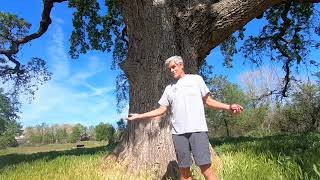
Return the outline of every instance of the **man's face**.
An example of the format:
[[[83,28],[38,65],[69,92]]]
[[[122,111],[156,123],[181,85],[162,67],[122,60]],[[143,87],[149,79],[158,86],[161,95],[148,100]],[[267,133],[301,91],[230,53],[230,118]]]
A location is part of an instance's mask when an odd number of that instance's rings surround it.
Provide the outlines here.
[[[184,73],[183,64],[179,63],[180,64],[176,64],[176,63],[172,61],[172,62],[169,63],[168,68],[168,69],[173,77],[176,79],[180,79]]]

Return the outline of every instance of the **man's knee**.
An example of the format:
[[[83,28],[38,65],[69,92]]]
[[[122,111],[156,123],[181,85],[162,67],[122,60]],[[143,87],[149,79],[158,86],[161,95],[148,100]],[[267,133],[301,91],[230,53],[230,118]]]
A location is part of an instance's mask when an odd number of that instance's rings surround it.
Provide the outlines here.
[[[180,167],[179,169],[181,177],[185,179],[187,179],[191,177],[191,173],[190,168],[191,167],[183,168]]]
[[[211,173],[212,173],[211,164],[206,164],[204,165],[200,165],[200,167],[202,174]]]
[[[207,180],[218,180],[218,177],[215,173],[211,167],[211,164],[207,164],[205,165],[201,165],[200,168],[202,173],[205,177]]]

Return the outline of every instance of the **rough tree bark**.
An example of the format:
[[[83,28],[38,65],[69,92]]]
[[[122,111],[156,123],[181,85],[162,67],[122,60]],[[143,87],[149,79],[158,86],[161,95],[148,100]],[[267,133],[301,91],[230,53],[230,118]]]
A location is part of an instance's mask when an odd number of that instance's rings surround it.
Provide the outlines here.
[[[282,0],[201,0],[195,1],[173,0],[131,0],[130,3],[123,0],[120,4],[127,28],[127,32],[129,43],[128,56],[122,67],[130,82],[130,112],[135,113],[139,113],[149,111],[159,106],[157,103],[161,96],[170,78],[164,66],[164,60],[173,55],[181,55],[185,61],[185,66],[187,73],[196,73],[206,57],[214,47],[218,45],[235,31],[240,29],[251,20],[260,15],[268,8],[278,3],[282,3]],[[137,172],[146,169],[161,178],[169,174],[176,174],[176,172],[172,171],[176,164],[175,153],[171,138],[169,115],[154,121],[141,121],[129,122],[127,134],[120,145],[116,149],[117,160],[127,164],[130,172]]]

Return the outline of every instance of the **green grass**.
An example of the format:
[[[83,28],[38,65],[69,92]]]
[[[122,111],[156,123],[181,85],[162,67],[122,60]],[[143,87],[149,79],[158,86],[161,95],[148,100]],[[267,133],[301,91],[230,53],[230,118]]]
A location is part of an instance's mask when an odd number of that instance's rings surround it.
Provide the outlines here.
[[[101,165],[100,164],[103,154],[94,154],[96,155],[91,155],[71,156],[73,157],[67,156],[59,156],[53,159],[47,160],[40,159],[30,162],[23,162],[17,166],[13,166],[4,170],[2,174],[0,175],[0,179],[100,179],[103,175],[102,171],[99,169]]]
[[[307,134],[303,135],[282,135],[259,138],[237,138],[221,140],[212,140],[212,144],[217,144],[216,150],[223,160],[224,167],[222,172],[220,174],[221,179],[285,179],[289,180],[296,179],[320,179],[320,175],[319,171],[320,167],[320,134]]]
[[[222,163],[222,167],[218,172],[219,178],[223,180],[257,180],[272,180],[276,179],[285,180],[297,180],[308,179],[320,180],[320,134],[306,134],[304,135],[282,135],[259,138],[250,138],[246,137],[223,139],[212,139],[211,144],[216,145],[215,149],[219,155],[219,159]],[[152,179],[145,175],[138,178],[128,176],[122,166],[110,163],[104,166],[103,157],[113,150],[114,146],[103,146],[96,142],[89,142],[84,149],[72,149],[73,145],[49,145],[37,147],[24,147],[12,148],[0,151],[0,179],[76,179]],[[193,169],[194,179],[204,179],[200,174],[199,170]],[[107,175],[107,171],[112,173]]]
[[[20,152],[16,153],[8,154],[8,150],[4,151],[7,153],[0,156],[0,179],[100,179],[104,176],[101,164],[104,156],[113,150],[114,146],[101,146],[95,147],[97,143],[90,142],[86,144],[87,148],[81,149],[71,149],[74,145],[67,144],[64,148],[69,150],[58,151],[38,152],[42,150],[47,151],[49,147],[60,148],[64,145],[46,145],[42,147],[34,147],[35,153],[30,154],[33,147],[28,147],[27,155],[20,153],[27,147],[23,147],[15,149],[10,149],[14,152]],[[93,147],[87,147],[92,145]]]
[[[99,141],[83,141],[79,143],[75,143],[57,144],[51,144],[35,146],[21,146],[17,148],[15,147],[10,147],[6,149],[0,150],[0,157],[1,155],[17,153],[20,154],[29,154],[39,152],[58,151],[68,150],[73,149],[76,145],[77,144],[81,144],[85,145],[86,148],[99,147],[107,144],[105,143],[107,142]]]

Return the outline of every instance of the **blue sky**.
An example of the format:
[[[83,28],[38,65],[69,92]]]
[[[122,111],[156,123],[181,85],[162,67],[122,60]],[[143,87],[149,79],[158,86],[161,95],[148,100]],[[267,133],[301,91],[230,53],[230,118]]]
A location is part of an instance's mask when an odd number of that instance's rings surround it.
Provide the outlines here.
[[[124,110],[123,114],[117,114],[116,109],[116,103],[114,94],[115,88],[115,78],[118,72],[111,70],[110,66],[112,58],[112,53],[91,52],[85,55],[81,55],[79,59],[75,60],[70,58],[68,54],[69,46],[69,39],[72,28],[72,12],[67,7],[66,2],[55,6],[52,12],[53,23],[49,28],[47,33],[40,38],[33,41],[22,48],[18,56],[22,61],[26,61],[33,57],[39,57],[47,61],[49,69],[53,74],[52,79],[40,87],[36,93],[35,98],[31,103],[24,97],[21,98],[23,104],[21,109],[20,120],[24,126],[31,126],[43,123],[52,124],[56,123],[60,124],[67,123],[71,124],[80,123],[87,126],[91,125],[95,125],[101,122],[116,124],[115,122],[126,115],[128,110]],[[21,0],[9,1],[0,0],[0,11],[15,13],[24,18],[32,24],[31,32],[37,30],[41,14],[42,3],[38,1],[33,0],[26,2]]]
[[[121,117],[125,117],[127,113],[127,109],[124,110],[122,114],[117,114],[116,110],[115,87],[115,78],[118,72],[110,69],[112,58],[112,54],[93,51],[81,56],[76,60],[71,59],[68,54],[69,46],[69,39],[72,28],[72,11],[67,7],[67,3],[59,3],[53,8],[52,15],[53,22],[46,33],[41,37],[24,46],[21,50],[18,56],[22,61],[26,61],[33,57],[39,57],[47,61],[49,69],[54,75],[51,80],[39,88],[35,95],[35,99],[30,104],[26,98],[21,98],[22,103],[21,114],[21,123],[25,126],[31,126],[43,123],[52,124],[56,123],[61,124],[66,123],[71,124],[80,123],[87,126],[91,125],[95,125],[101,122],[115,124]],[[14,13],[24,18],[33,25],[30,32],[36,32],[41,15],[42,5],[39,0],[28,0],[27,4],[25,0],[0,0],[0,11]],[[227,75],[230,81],[240,84],[240,80],[246,73],[255,69],[250,63],[243,64],[244,61],[242,55],[236,55],[234,59],[234,69],[227,69],[222,66],[223,57],[216,47],[207,58],[209,64],[214,65],[214,73],[219,74]],[[263,21],[255,21],[248,24],[247,29],[254,31],[258,27],[263,25]],[[318,53],[312,53],[312,56],[317,57]]]

